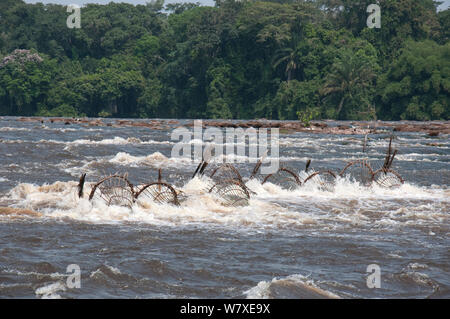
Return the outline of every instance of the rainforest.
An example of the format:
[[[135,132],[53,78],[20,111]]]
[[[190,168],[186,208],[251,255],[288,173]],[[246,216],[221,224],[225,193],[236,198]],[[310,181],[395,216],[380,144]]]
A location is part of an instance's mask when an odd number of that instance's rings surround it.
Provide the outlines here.
[[[81,7],[81,28],[68,28],[66,22],[68,17],[67,6],[52,4],[28,4],[20,0],[2,0],[0,4],[0,115],[34,116],[158,118],[265,119],[308,121],[312,119],[363,120],[450,120],[449,94],[450,90],[450,10],[437,10],[439,2],[428,0],[380,0],[381,28],[369,28],[367,8],[375,0],[309,0],[251,1],[217,0],[214,7],[191,3],[166,4],[161,0],[141,5],[111,2],[107,5],[89,4]]]

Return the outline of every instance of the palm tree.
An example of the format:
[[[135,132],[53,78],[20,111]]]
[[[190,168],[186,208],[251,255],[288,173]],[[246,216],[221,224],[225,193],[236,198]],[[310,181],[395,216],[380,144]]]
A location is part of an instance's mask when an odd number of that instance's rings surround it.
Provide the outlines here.
[[[372,67],[367,60],[356,56],[351,50],[344,50],[332,66],[332,72],[327,77],[326,83],[322,90],[322,94],[326,96],[332,95],[335,96],[340,96],[340,100],[337,111],[337,116],[339,116],[344,106],[346,101],[351,101],[353,97],[352,93],[363,90],[370,86],[371,80],[375,77],[375,73]]]
[[[273,67],[276,69],[279,65],[283,63],[283,64],[286,63],[285,73],[287,76],[287,81],[288,83],[291,79],[292,71],[296,70],[298,66],[296,59],[297,54],[296,50],[290,47],[286,47],[288,48],[283,48],[278,50],[275,55],[273,61]]]

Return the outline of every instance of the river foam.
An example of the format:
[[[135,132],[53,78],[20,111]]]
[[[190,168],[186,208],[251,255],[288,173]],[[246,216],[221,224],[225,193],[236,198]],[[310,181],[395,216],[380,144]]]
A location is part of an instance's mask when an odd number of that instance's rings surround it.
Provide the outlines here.
[[[253,193],[248,206],[240,207],[224,207],[215,195],[207,192],[212,182],[207,178],[194,178],[181,188],[187,199],[178,206],[157,203],[139,199],[131,208],[118,206],[107,206],[102,200],[96,199],[89,201],[88,197],[92,183],[86,183],[84,198],[79,199],[76,195],[76,182],[60,182],[40,186],[27,183],[22,183],[13,188],[3,200],[14,201],[16,206],[41,213],[43,218],[62,219],[66,218],[93,223],[117,223],[130,222],[143,223],[161,226],[185,226],[194,225],[230,227],[236,229],[292,229],[317,227],[326,230],[358,226],[374,226],[383,228],[424,225],[437,225],[450,222],[449,210],[450,204],[449,190],[418,187],[407,183],[397,189],[385,189],[377,186],[366,187],[346,178],[338,178],[334,191],[322,191],[319,184],[309,183],[292,191],[270,183],[261,184],[257,179],[248,182],[247,186]]]

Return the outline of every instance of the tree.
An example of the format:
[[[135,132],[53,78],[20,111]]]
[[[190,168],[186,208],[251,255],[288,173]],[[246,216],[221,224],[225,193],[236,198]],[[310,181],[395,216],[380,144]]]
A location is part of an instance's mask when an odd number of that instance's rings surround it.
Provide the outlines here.
[[[287,76],[287,80],[288,84],[291,79],[292,72],[296,70],[298,66],[297,61],[297,53],[295,49],[288,47],[287,48],[283,48],[278,50],[274,58],[273,67],[276,69],[279,65],[283,64],[287,65],[285,67],[285,73]]]
[[[437,13],[434,0],[378,0],[382,11],[382,29],[369,29],[366,25],[368,0],[278,0],[256,1],[217,0],[215,7],[200,6],[196,3],[168,4],[163,12],[164,2],[160,0],[144,5],[111,2],[106,5],[89,4],[82,8],[82,29],[68,29],[65,24],[67,17],[66,6],[53,4],[29,4],[19,0],[3,0],[0,4],[0,63],[18,48],[41,56],[43,62],[4,63],[0,70],[0,115],[74,115],[126,117],[234,118],[239,119],[260,117],[282,119],[306,119],[312,114],[317,118],[362,119],[448,119],[448,48],[449,10]]]
[[[220,119],[228,119],[233,118],[233,116],[230,109],[230,105],[232,102],[229,91],[230,85],[229,76],[230,78],[230,67],[226,65],[225,66],[213,67],[208,70],[207,75],[211,80],[207,92],[208,97],[207,108],[207,117],[211,118]]]
[[[0,87],[3,87],[0,91],[0,105],[2,105],[1,113],[6,115],[10,114],[25,115],[33,115],[36,111],[39,104],[45,102],[50,83],[56,67],[55,62],[40,54],[29,50],[15,50],[10,55],[6,56],[0,64]]]
[[[165,6],[165,9],[170,12],[176,14],[180,14],[187,10],[193,9],[194,8],[200,6],[200,3],[198,2],[194,3],[170,3]]]
[[[297,119],[299,114],[310,113],[316,117],[320,116],[320,97],[318,93],[321,84],[319,80],[304,81],[300,82],[294,79],[289,82],[281,82],[278,90],[275,96],[271,102],[277,109],[277,118],[281,120],[293,119]]]
[[[368,107],[370,99],[368,95],[376,77],[376,70],[377,66],[375,62],[371,61],[361,50],[355,53],[350,49],[343,49],[336,59],[332,67],[332,71],[328,76],[321,93],[325,96],[337,97],[339,101],[335,114],[338,119],[342,119],[352,115],[358,117],[353,114],[355,110],[351,110],[352,107],[358,109],[358,104],[363,103]]]
[[[450,44],[440,45],[430,40],[418,42],[410,40],[402,51],[401,55],[391,63],[388,69],[382,76],[380,81],[378,97],[382,106],[379,113],[381,118],[388,119],[428,120],[437,119],[448,119],[450,116],[450,107],[449,103],[450,93]]]

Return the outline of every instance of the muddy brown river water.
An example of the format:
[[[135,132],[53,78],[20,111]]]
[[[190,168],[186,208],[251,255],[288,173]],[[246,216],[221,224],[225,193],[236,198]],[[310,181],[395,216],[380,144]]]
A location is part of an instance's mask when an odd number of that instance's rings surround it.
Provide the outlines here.
[[[22,122],[13,117],[0,118],[0,207],[9,207],[8,212],[0,209],[0,298],[300,298],[320,296],[350,298],[450,298],[450,141],[447,134],[431,137],[423,133],[398,132],[393,142],[398,151],[393,167],[406,181],[400,188],[387,189],[376,186],[365,187],[349,177],[338,178],[334,190],[324,190],[313,183],[293,189],[284,189],[271,183],[261,184],[261,177],[246,183],[252,193],[248,207],[225,207],[204,190],[207,183],[204,179],[190,179],[198,163],[186,158],[171,158],[171,151],[176,141],[171,141],[171,128],[155,130],[143,127],[85,126],[78,124]],[[376,167],[382,164],[391,131],[380,127],[380,134],[369,135],[368,153],[361,152],[364,136],[297,133],[280,134],[280,161],[300,173],[310,157],[314,170],[329,169],[338,172],[349,159],[367,158]],[[163,178],[190,196],[179,206],[151,203],[131,207],[107,206],[102,202],[76,198],[76,187],[80,173],[87,173],[87,187],[104,173],[128,172],[129,179],[137,183],[157,179],[157,168],[163,168]],[[372,264],[380,266],[381,288],[367,287],[367,267]],[[67,287],[69,264],[79,265],[81,273],[81,288]],[[243,177],[249,177],[255,163],[236,163]]]

